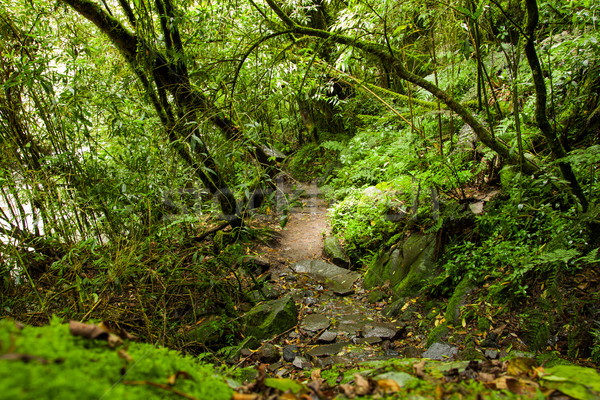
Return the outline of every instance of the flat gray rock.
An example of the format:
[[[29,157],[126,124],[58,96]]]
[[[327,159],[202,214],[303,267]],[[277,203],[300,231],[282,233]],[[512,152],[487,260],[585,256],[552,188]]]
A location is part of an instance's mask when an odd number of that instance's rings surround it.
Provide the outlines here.
[[[328,330],[324,332],[318,337],[318,341],[321,342],[326,343],[330,343],[334,341],[337,337],[337,332],[336,332]]]
[[[401,329],[400,328],[388,323],[379,323],[375,322],[364,326],[363,331],[363,337],[368,338],[373,337],[377,337],[383,339],[393,339],[397,336]]]
[[[365,325],[370,322],[364,315],[358,314],[342,315],[338,321],[338,331],[349,334],[355,334],[360,331],[363,331]]]
[[[334,291],[334,293],[341,295],[346,295],[354,292],[353,285],[359,279],[360,275],[359,273],[319,260],[306,260],[295,263],[292,267],[296,273],[304,273],[309,275],[321,282],[328,288]]]
[[[382,342],[382,339],[378,337],[365,337],[361,338],[358,338],[354,339],[354,343],[358,345],[364,344],[373,345],[371,344],[376,344]]]
[[[301,356],[298,356],[293,360],[292,365],[300,369],[311,369],[312,365],[306,358]]]
[[[335,355],[342,351],[348,344],[347,342],[341,342],[337,343],[316,346],[308,351],[307,354],[313,357],[319,357],[330,356]]]
[[[330,326],[330,322],[329,318],[324,315],[320,314],[308,314],[302,321],[300,327],[303,329],[313,332],[317,332],[327,328]]]
[[[427,358],[435,360],[449,360],[455,357],[459,350],[455,347],[445,343],[437,342],[431,345],[429,349],[422,354],[422,358]]]

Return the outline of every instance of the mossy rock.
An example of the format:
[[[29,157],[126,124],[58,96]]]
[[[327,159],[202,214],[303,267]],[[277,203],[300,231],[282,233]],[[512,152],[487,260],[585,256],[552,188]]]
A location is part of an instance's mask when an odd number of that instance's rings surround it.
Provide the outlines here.
[[[329,236],[324,239],[323,254],[326,258],[330,259],[333,264],[346,268],[350,265],[350,261],[343,248],[338,237],[336,236]]]
[[[79,400],[107,398],[116,399],[130,399],[175,398],[171,392],[143,383],[154,382],[166,385],[168,378],[178,373],[188,375],[168,387],[197,399],[229,400],[233,394],[224,377],[219,376],[212,366],[201,362],[195,357],[181,355],[175,351],[149,344],[131,342],[113,349],[106,340],[94,340],[72,335],[67,325],[55,320],[48,326],[18,328],[13,321],[0,320],[0,353],[4,355],[0,363],[0,383],[2,390],[0,397],[4,399],[69,400]]]
[[[456,287],[453,294],[448,303],[446,310],[445,319],[450,323],[457,326],[461,323],[461,309],[465,304],[466,296],[472,291],[474,287],[472,282],[468,277],[464,277],[461,281]]]
[[[419,292],[422,281],[433,276],[435,272],[435,259],[436,235],[432,234],[426,235],[414,234],[404,242],[402,249],[402,271],[408,270],[406,277],[393,287],[396,296],[401,297],[412,296]]]
[[[259,340],[271,338],[272,337],[294,327],[297,323],[298,319],[298,311],[292,296],[286,296],[280,299],[266,302],[258,305],[251,309],[244,317],[244,328],[245,336],[253,336]]]
[[[441,323],[441,324],[433,328],[429,333],[427,337],[426,345],[425,347],[429,348],[431,345],[437,342],[440,342],[442,338],[448,334],[449,330],[446,324],[447,323]]]
[[[188,340],[198,342],[207,345],[215,344],[221,342],[221,339],[224,335],[224,330],[226,323],[223,317],[214,315],[211,315],[198,324],[186,335]]]
[[[395,250],[381,250],[370,264],[364,278],[364,286],[368,289],[384,285],[388,280],[397,297],[411,296],[419,291],[422,280],[432,276],[435,271],[435,255],[436,235],[412,234]]]

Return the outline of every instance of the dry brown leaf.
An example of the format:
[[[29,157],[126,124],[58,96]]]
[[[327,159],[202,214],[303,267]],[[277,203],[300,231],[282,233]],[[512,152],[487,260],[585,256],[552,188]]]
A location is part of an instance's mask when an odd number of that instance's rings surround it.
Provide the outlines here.
[[[315,381],[319,381],[322,379],[321,376],[321,369],[315,369],[311,371],[311,380]]]
[[[416,376],[420,378],[424,379],[426,375],[424,369],[426,364],[426,360],[424,359],[423,358],[420,362],[413,364],[413,368]]]
[[[393,380],[389,379],[383,379],[377,381],[377,385],[379,389],[380,390],[385,394],[390,393],[394,393],[398,392],[402,389],[401,388],[397,382]]]
[[[496,379],[495,375],[490,373],[484,372],[479,372],[478,375],[478,380],[482,383],[488,383],[492,382]]]
[[[357,373],[354,375],[355,387],[355,391],[356,395],[361,396],[363,396],[371,393],[370,385],[369,380],[365,378],[361,375]]]
[[[74,336],[80,336],[88,339],[92,339],[107,340],[110,332],[104,325],[88,324],[82,323],[77,321],[71,320],[69,323],[69,327],[70,333]]]
[[[507,371],[508,375],[516,376],[527,375],[533,370],[538,367],[538,363],[535,359],[522,357],[518,357],[510,360],[508,364]]]
[[[177,379],[180,378],[184,379],[193,380],[193,377],[188,373],[184,371],[178,371],[175,373],[168,377],[167,382],[170,386],[175,384]]]
[[[47,364],[50,362],[49,361],[41,357],[32,355],[17,353],[8,353],[0,356],[0,360],[19,361],[21,361],[25,363],[28,363],[32,361],[36,361],[41,363],[42,364]]]
[[[257,394],[247,394],[234,392],[234,393],[232,396],[232,400],[254,400],[258,398],[260,396]]]
[[[338,387],[345,396],[349,398],[354,398],[356,394],[353,386],[349,384],[340,384]]]
[[[127,353],[125,349],[120,349],[117,351],[117,355],[121,358],[123,359],[128,363],[132,362],[134,361],[132,357]]]
[[[506,382],[507,387],[512,393],[520,395],[525,395],[531,397],[535,396],[537,392],[538,384],[530,380],[507,377]]]

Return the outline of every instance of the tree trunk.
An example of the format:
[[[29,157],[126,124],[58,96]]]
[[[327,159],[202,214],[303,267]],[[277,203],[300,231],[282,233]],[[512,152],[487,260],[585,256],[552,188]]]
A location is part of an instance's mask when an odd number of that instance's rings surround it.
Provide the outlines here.
[[[547,92],[540,62],[535,47],[535,31],[537,27],[539,16],[537,4],[537,0],[526,0],[527,16],[527,23],[525,31],[526,37],[525,53],[532,72],[533,79],[536,95],[536,103],[535,118],[538,126],[546,140],[554,158],[560,160],[568,155],[561,143],[551,125],[547,117]],[[571,165],[563,161],[558,161],[558,165],[565,180],[568,181],[572,191],[581,204],[583,211],[587,210],[589,205],[586,197],[575,175],[572,170]]]

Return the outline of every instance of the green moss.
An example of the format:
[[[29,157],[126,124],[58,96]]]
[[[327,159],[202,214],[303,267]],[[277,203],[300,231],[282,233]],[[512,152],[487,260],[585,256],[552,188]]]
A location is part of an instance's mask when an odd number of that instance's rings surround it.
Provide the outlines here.
[[[464,277],[461,281],[456,287],[453,294],[448,303],[445,316],[447,321],[452,324],[457,325],[460,323],[461,309],[464,303],[465,296],[472,290],[472,285],[471,281],[468,277]]]
[[[440,341],[444,336],[448,334],[448,329],[447,324],[443,323],[433,328],[429,333],[427,338],[426,347],[428,348],[433,344]]]
[[[0,324],[0,352],[4,357],[0,362],[0,385],[3,389],[0,397],[8,399],[79,399],[120,398],[137,399],[160,398],[179,398],[175,393],[146,384],[133,384],[128,382],[151,382],[166,385],[168,378],[180,371],[190,374],[190,379],[178,378],[172,388],[200,399],[229,399],[233,393],[223,378],[216,376],[213,366],[201,363],[192,357],[182,356],[175,351],[143,343],[130,343],[120,349],[110,349],[105,341],[94,341],[70,335],[68,326],[54,321],[51,325],[40,327],[25,327],[19,330],[12,321],[2,320]],[[133,361],[128,362],[119,355],[119,350],[129,355]],[[6,354],[23,355],[34,358],[27,363],[23,357],[13,357]]]
[[[481,316],[479,317],[478,318],[477,323],[479,331],[483,332],[487,332],[490,328],[491,327],[491,323],[486,317],[482,316]]]

